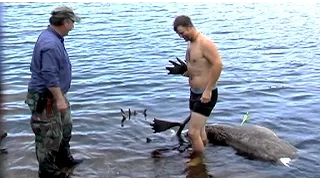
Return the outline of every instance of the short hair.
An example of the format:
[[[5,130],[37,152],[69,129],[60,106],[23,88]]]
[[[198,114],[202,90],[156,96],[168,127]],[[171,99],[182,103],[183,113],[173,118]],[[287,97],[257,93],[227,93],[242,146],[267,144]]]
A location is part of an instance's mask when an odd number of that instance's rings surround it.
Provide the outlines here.
[[[173,25],[174,27],[174,31],[177,31],[177,29],[179,26],[186,27],[194,27],[193,22],[192,24],[191,18],[185,15],[179,15],[181,16],[177,16],[174,21]]]
[[[52,16],[51,16],[49,20],[49,22],[51,25],[58,26],[62,26],[64,21],[66,18],[60,18]]]

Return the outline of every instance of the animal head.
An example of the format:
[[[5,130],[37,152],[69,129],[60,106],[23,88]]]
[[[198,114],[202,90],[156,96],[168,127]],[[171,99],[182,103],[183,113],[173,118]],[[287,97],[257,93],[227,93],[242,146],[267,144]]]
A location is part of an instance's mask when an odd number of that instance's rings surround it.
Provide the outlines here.
[[[229,138],[230,138],[228,134],[224,131],[224,127],[223,129],[222,126],[215,124],[207,126],[206,127],[207,137],[210,143],[218,145],[227,145],[226,143]]]

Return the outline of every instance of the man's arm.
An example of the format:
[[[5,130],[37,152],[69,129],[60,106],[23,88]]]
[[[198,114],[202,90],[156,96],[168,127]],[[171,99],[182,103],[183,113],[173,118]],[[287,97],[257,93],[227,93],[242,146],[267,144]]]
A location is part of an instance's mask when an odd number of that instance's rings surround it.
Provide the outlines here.
[[[186,64],[188,67],[188,63],[190,62],[190,51],[189,44],[188,44],[185,56]],[[183,76],[188,77],[189,77],[188,70],[183,74]]]
[[[64,98],[62,94],[60,86],[59,73],[59,58],[57,50],[54,48],[50,48],[42,53],[42,67],[41,71],[42,77],[45,81],[46,82],[46,86],[50,91],[53,95],[56,100]]]
[[[208,83],[206,89],[207,90],[211,91],[217,82],[220,76],[222,70],[223,64],[221,58],[217,49],[214,43],[208,40],[206,41],[205,41],[202,47],[203,52],[204,56],[212,65],[211,71],[210,74],[210,78]]]

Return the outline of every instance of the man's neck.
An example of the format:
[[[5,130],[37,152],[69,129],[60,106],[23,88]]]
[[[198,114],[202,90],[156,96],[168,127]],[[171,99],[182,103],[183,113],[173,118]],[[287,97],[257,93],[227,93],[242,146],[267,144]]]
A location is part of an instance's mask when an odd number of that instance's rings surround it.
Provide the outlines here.
[[[196,30],[194,30],[193,34],[194,34],[191,40],[189,41],[194,42],[197,40],[197,39],[200,33],[201,32],[199,32]]]
[[[62,30],[60,30],[62,29],[56,26],[50,25],[50,27],[56,31],[61,37],[64,37],[64,34]]]

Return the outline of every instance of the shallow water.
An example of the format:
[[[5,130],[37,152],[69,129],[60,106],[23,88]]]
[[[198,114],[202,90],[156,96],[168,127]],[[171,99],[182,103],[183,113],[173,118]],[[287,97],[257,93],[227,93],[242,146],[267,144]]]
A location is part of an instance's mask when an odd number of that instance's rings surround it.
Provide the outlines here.
[[[74,177],[186,177],[185,167],[186,155],[173,152],[160,159],[152,159],[150,153],[156,148],[175,143],[170,131],[154,135],[148,124],[155,117],[164,119],[183,120],[188,114],[188,84],[184,77],[167,75],[164,67],[177,56],[183,59],[186,45],[172,30],[173,17],[180,14],[189,14],[197,28],[215,41],[224,63],[224,67],[219,83],[219,101],[208,123],[240,124],[244,113],[250,112],[249,123],[262,125],[271,129],[280,137],[290,142],[299,149],[299,158],[293,161],[290,168],[257,161],[250,161],[236,155],[231,148],[209,146],[206,153],[206,167],[209,173],[215,177],[319,177],[319,124],[316,106],[320,100],[319,95],[319,29],[320,6],[316,4],[207,4],[181,3],[137,3],[133,4],[85,3],[68,3],[84,18],[64,41],[73,65],[73,76],[72,87],[68,96],[72,105],[72,113],[74,124],[73,137],[71,143],[73,153],[75,157],[85,158],[85,161],[74,170]],[[4,157],[4,177],[37,177],[37,163],[34,151],[34,137],[29,125],[29,112],[24,102],[29,76],[29,67],[33,46],[39,34],[48,24],[49,13],[58,3],[6,3],[4,21],[4,87],[5,100],[4,113],[5,127],[9,134],[3,144],[10,153]],[[140,115],[134,117],[121,128],[120,108],[138,110],[147,109],[147,119]],[[153,138],[153,143],[146,143],[146,137]]]

